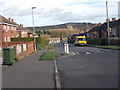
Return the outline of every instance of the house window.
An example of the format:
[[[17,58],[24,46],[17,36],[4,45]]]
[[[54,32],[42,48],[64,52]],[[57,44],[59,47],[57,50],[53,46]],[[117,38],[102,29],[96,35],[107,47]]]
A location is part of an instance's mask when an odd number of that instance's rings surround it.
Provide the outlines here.
[[[17,44],[16,51],[17,55],[18,54],[22,52],[22,48],[20,44]]]
[[[7,36],[7,41],[10,42],[11,41],[9,36],[8,38]]]
[[[4,24],[4,30],[6,30],[6,26]]]
[[[16,27],[11,27],[12,30],[16,30]]]
[[[4,42],[6,42],[6,37],[4,37]]]
[[[10,30],[10,26],[7,26],[7,30]]]
[[[27,44],[23,44],[23,51],[26,51],[27,50],[26,45]]]

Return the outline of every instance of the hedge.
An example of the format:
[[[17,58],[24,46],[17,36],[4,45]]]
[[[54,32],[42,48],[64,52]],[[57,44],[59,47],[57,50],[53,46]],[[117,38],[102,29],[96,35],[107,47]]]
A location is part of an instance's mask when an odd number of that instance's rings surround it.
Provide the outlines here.
[[[107,39],[101,39],[103,38],[95,39],[90,39],[88,38],[87,40],[88,44],[92,44],[99,45],[107,45]]]
[[[41,47],[43,48],[48,44],[45,44],[49,42],[47,41],[46,41],[44,37],[37,37],[35,38],[36,40],[36,44],[41,44]],[[34,41],[34,38],[33,37],[27,37],[23,38],[12,38],[11,41],[24,41],[25,42]]]
[[[36,43],[39,44],[41,44],[41,47],[44,48],[45,48],[46,44],[46,41],[44,37],[37,37],[36,39]]]
[[[25,41],[26,42],[33,41],[35,39],[32,37],[26,37],[22,38],[18,37],[20,38],[11,38],[11,41]]]

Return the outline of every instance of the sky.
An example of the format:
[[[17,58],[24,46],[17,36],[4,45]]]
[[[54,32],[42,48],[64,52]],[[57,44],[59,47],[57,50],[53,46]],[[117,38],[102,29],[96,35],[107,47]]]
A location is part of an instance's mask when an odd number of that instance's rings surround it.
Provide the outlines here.
[[[0,15],[5,16],[3,17],[10,18],[15,19],[13,20],[19,24],[23,24],[25,27],[32,26],[33,26],[32,17],[32,7],[36,7],[37,8],[33,9],[34,17],[34,25],[37,26],[44,26],[61,24],[71,22],[86,22],[97,23],[101,23],[105,22],[106,18],[106,0],[4,0],[0,0]],[[108,1],[109,17],[110,18],[114,18],[114,17],[118,18],[118,3],[120,0],[107,0]]]

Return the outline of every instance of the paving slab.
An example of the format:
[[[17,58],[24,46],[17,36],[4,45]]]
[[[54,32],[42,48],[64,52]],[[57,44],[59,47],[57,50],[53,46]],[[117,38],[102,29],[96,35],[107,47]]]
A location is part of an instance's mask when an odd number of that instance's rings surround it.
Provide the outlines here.
[[[30,55],[19,61],[14,64],[12,65],[14,66],[10,66],[4,67],[3,65],[2,72],[2,79],[3,77],[2,83],[2,87],[5,88],[55,88],[54,75],[54,61],[48,60],[50,61],[40,61],[38,60],[40,56],[44,52],[38,51],[37,52]]]

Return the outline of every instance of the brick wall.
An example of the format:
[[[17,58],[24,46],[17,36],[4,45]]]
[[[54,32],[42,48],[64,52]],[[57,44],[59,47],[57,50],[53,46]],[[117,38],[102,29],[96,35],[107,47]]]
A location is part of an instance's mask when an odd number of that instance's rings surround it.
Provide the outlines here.
[[[20,41],[19,42],[17,41],[17,42],[3,42],[3,49],[4,47],[14,47],[15,48],[15,57],[17,57],[18,59],[21,59],[24,58],[26,56],[30,55],[32,53],[34,52],[34,44],[33,44],[33,41],[30,42],[23,42],[23,41]],[[26,45],[26,50],[25,51],[23,50],[23,45]],[[19,50],[21,51],[18,53]],[[18,47],[19,46],[19,47]],[[19,49],[19,50],[18,50]],[[21,50],[20,49],[21,49]]]

